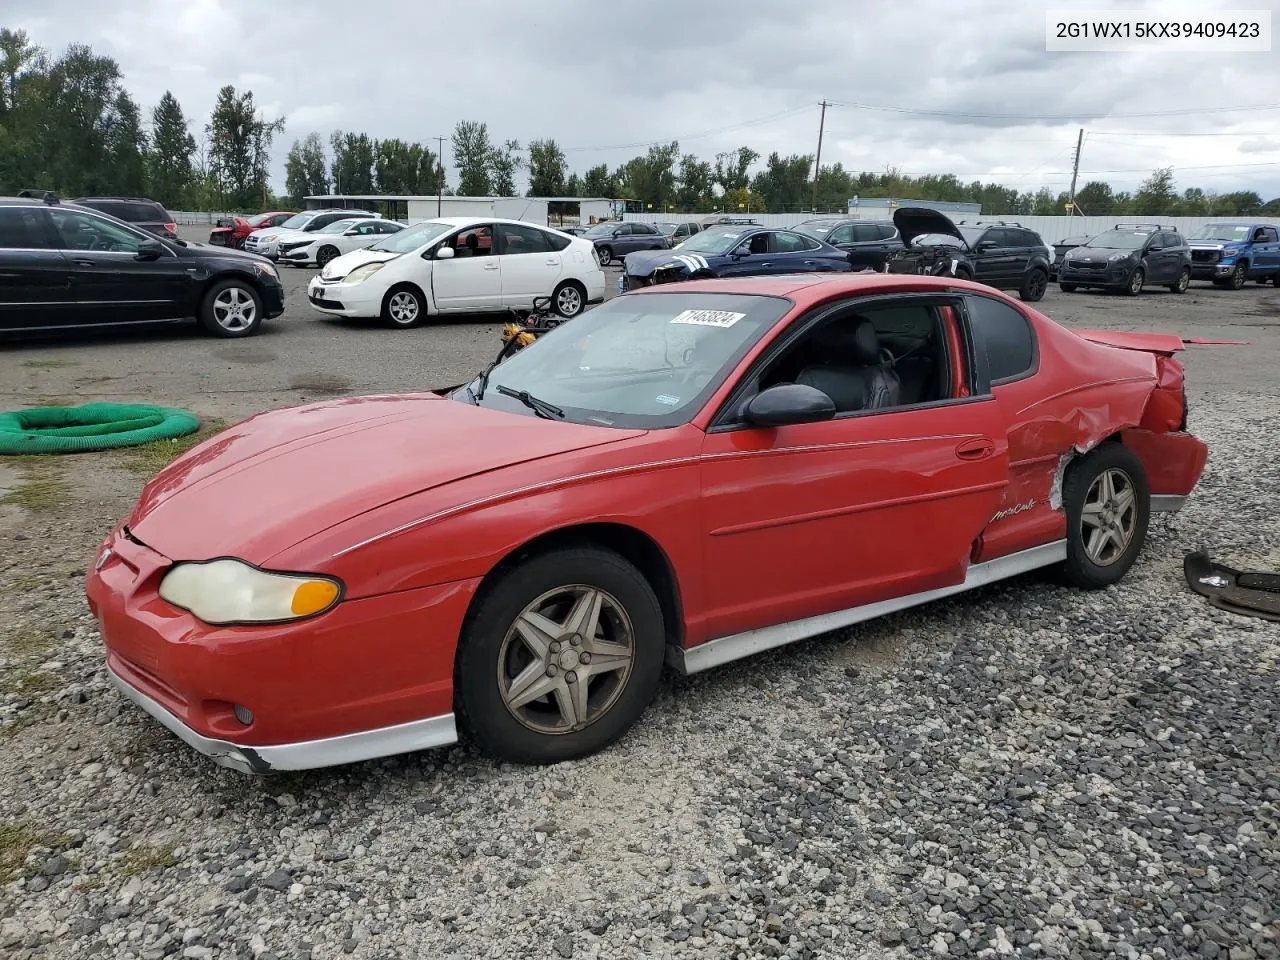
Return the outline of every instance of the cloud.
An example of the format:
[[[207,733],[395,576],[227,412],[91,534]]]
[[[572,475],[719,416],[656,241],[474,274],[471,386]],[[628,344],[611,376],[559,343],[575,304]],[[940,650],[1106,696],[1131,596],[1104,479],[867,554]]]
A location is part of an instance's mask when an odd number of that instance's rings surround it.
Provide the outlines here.
[[[1153,168],[1174,164],[1179,186],[1255,190],[1267,197],[1280,195],[1280,146],[1273,134],[1280,108],[1224,109],[1280,100],[1280,59],[1271,54],[1046,53],[1044,3],[926,0],[892,4],[734,0],[603,4],[589,0],[487,5],[388,3],[370,17],[337,0],[295,5],[149,0],[118,4],[7,0],[6,21],[54,51],[84,41],[119,61],[128,86],[146,110],[171,88],[200,131],[221,85],[247,87],[288,122],[274,149],[274,180],[282,186],[284,153],[294,139],[339,128],[429,143],[462,120],[485,120],[495,140],[554,137],[577,170],[602,162],[616,167],[655,141],[680,140],[681,150],[708,157],[746,143],[761,153],[812,153],[817,142],[818,100],[829,99],[822,160],[855,169],[952,172],[964,179],[999,180],[1022,189],[1066,187],[1078,129],[1087,130],[1080,175],[1132,190]]]

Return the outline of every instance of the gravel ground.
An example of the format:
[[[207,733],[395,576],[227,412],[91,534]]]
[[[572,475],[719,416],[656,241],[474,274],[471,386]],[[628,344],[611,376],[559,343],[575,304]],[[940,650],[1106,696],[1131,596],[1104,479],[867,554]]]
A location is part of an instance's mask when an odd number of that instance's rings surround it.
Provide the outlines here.
[[[105,682],[97,633],[82,598],[84,563],[111,522],[128,509],[151,464],[131,452],[0,467],[0,489],[17,502],[0,508],[0,783],[0,954],[7,958],[566,958],[1007,956],[1094,958],[1280,958],[1280,626],[1214,610],[1181,582],[1182,554],[1205,544],[1222,561],[1280,570],[1280,521],[1273,510],[1280,474],[1271,437],[1280,404],[1264,383],[1275,366],[1272,293],[1247,290],[1224,327],[1250,325],[1251,350],[1202,349],[1191,426],[1213,449],[1201,487],[1182,515],[1153,522],[1147,550],[1121,586],[1089,595],[1029,577],[667,684],[641,724],[617,747],[582,761],[537,770],[496,764],[463,747],[318,772],[257,779],[212,767],[115,694]],[[1129,300],[1064,296],[1082,325],[1120,325]],[[89,346],[73,354],[91,374]]]

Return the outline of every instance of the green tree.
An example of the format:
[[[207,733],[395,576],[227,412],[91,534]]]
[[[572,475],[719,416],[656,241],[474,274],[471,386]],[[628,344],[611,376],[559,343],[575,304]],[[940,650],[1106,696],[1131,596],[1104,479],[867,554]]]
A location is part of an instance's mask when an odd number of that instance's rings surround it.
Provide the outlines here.
[[[452,155],[459,174],[459,196],[489,196],[493,190],[490,174],[492,157],[494,149],[489,137],[487,124],[474,121],[458,121],[451,139]]]
[[[727,191],[736,189],[745,190],[749,182],[749,168],[760,158],[760,154],[749,147],[743,146],[731,151],[727,151],[716,155],[713,170],[713,179]]]
[[[571,197],[579,197],[586,196],[583,180],[577,173],[573,173],[568,176],[566,182],[564,196]]]
[[[669,203],[674,203],[676,196],[676,180],[675,165],[679,152],[679,144],[673,141],[669,144],[651,146],[646,155],[633,158],[616,171],[614,177],[621,191],[626,198],[637,200],[656,210],[664,210]]]
[[[529,196],[544,197],[572,196],[566,191],[567,181],[567,165],[564,153],[555,140],[547,139],[530,141],[528,148],[528,161],[530,176]]]
[[[117,95],[106,133],[105,158],[112,171],[116,191],[129,196],[143,196],[149,194],[147,171],[149,163],[147,138],[142,129],[139,106],[126,91],[121,90]]]
[[[365,195],[374,193],[374,172],[375,156],[374,143],[367,134],[338,131],[333,132],[330,137],[330,146],[333,156],[331,166],[332,188],[336,194],[353,195]]]
[[[515,182],[516,173],[526,164],[524,158],[519,155],[520,145],[517,140],[507,140],[502,145],[492,149],[488,160],[493,194],[502,197],[515,197],[518,193]]]
[[[679,170],[676,204],[683,211],[693,211],[709,205],[714,197],[711,190],[713,172],[711,163],[700,159],[696,154],[688,153],[681,158]]]
[[[833,165],[823,166],[818,180],[817,207],[819,211],[844,213],[848,208],[848,202],[855,193],[852,176],[839,162]]]
[[[1102,216],[1111,215],[1115,210],[1115,196],[1110,185],[1104,182],[1094,180],[1086,183],[1077,192],[1076,197],[1077,213],[1087,216]]]
[[[1212,214],[1218,216],[1249,216],[1259,214],[1263,206],[1263,201],[1257,193],[1252,191],[1236,191],[1219,195],[1214,201],[1212,207]]]
[[[44,141],[47,131],[42,122],[47,109],[47,55],[41,48],[31,43],[26,32],[0,28],[0,189],[10,193],[25,187],[48,182],[49,176],[44,169]]]
[[[601,164],[587,170],[582,179],[581,185],[576,195],[592,198],[617,198],[621,191],[616,181],[610,173],[606,165]]]
[[[209,172],[217,186],[219,205],[236,210],[260,210],[269,198],[267,165],[274,136],[285,128],[284,118],[268,121],[258,112],[252,91],[237,92],[234,86],[226,85],[220,89],[206,131],[209,147],[208,152]]]
[[[791,155],[784,158],[778,152],[772,152],[766,161],[766,168],[753,178],[751,188],[753,192],[763,197],[769,212],[793,212],[807,209],[811,202],[811,188],[810,173],[815,158],[811,155]]]
[[[180,104],[170,91],[166,91],[151,113],[151,148],[149,156],[150,196],[166,205],[184,207],[192,201],[191,192],[194,171],[192,159],[197,147]]]
[[[312,132],[301,140],[295,140],[291,146],[286,157],[286,193],[291,205],[300,207],[307,196],[325,195],[329,193],[329,182],[326,170],[326,156],[324,143],[318,133]]]
[[[1131,213],[1140,216],[1171,215],[1177,207],[1178,198],[1174,185],[1174,176],[1172,167],[1165,167],[1154,171],[1140,186],[1138,193],[1134,198]]]
[[[110,152],[117,144],[111,141],[115,130],[122,124],[119,115],[120,71],[115,59],[97,55],[86,45],[74,44],[49,69],[43,102],[34,104],[40,111],[38,127],[43,132],[39,143],[31,145],[41,154],[42,172],[57,188],[74,195],[115,193],[120,187],[118,174],[111,167]]]

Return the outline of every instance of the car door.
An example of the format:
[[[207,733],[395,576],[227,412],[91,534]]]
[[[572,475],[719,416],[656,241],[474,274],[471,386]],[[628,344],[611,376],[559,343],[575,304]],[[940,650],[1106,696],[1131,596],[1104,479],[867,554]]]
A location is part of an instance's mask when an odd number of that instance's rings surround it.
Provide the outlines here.
[[[75,321],[76,307],[68,263],[55,242],[52,225],[45,210],[31,207],[0,206],[0,329],[12,330],[31,329],[68,324]]]
[[[737,244],[729,256],[728,261],[717,269],[717,274],[723,277],[761,274],[771,271],[772,263],[769,253],[770,247],[768,231],[760,231],[749,236]]]
[[[1267,274],[1273,273],[1280,268],[1280,235],[1275,227],[1264,226],[1256,228],[1254,232],[1256,253],[1255,258],[1256,272]]]
[[[454,248],[454,258],[431,260],[433,297],[438,309],[445,311],[483,311],[500,309],[502,300],[501,259],[494,251],[494,224],[486,223],[464,228],[444,242]]]
[[[499,223],[497,227],[498,254],[501,264],[502,305],[510,307],[531,307],[535,297],[550,297],[563,272],[563,255],[552,248],[545,233],[535,227],[523,224]]]
[[[1008,255],[1008,281],[1020,285],[1030,266],[1031,258],[1035,248],[1040,245],[1037,239],[1029,230],[1007,228],[1003,232],[1006,236]]]
[[[841,224],[833,229],[826,237],[824,241],[845,251],[850,254],[851,262],[857,265],[859,253],[855,240],[854,224]]]
[[[978,240],[975,261],[975,280],[997,287],[1008,284],[1016,275],[1013,266],[1014,257],[1010,245],[1011,241],[1010,232],[1002,228],[991,228]]]
[[[68,264],[80,322],[87,323],[139,322],[180,318],[186,314],[194,280],[187,270],[188,263],[171,248],[146,233],[89,212],[54,206],[47,212],[54,226],[56,240]],[[155,257],[140,252],[141,245],[148,241],[160,243],[160,253]]]
[[[746,425],[735,414],[772,369],[786,382],[787,349],[780,356],[768,350],[743,375],[738,389],[708,430],[700,459],[708,636],[720,637],[961,583],[975,543],[997,510],[1007,482],[1008,464],[1005,417],[988,390],[968,389],[964,364],[949,378],[948,399],[886,409],[854,412],[823,421],[764,428]],[[900,296],[852,299],[819,308],[792,322],[797,331],[842,309],[873,320],[877,309],[925,310],[944,331],[940,336],[959,347],[955,296]],[[793,349],[804,350],[802,336]]]
[[[1168,235],[1163,232],[1157,232],[1148,240],[1147,251],[1148,274],[1147,283],[1167,283],[1175,279],[1176,275],[1172,268],[1176,260],[1177,255],[1176,250],[1170,248]]]

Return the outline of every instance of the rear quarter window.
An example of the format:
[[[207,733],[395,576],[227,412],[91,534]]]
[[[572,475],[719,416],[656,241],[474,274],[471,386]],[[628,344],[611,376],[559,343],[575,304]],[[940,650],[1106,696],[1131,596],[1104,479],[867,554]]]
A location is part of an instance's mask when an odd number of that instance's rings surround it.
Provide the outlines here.
[[[966,303],[976,350],[982,351],[986,358],[989,383],[994,386],[1023,378],[1034,373],[1038,365],[1037,345],[1031,325],[1023,314],[1005,303],[984,296],[969,296]]]

